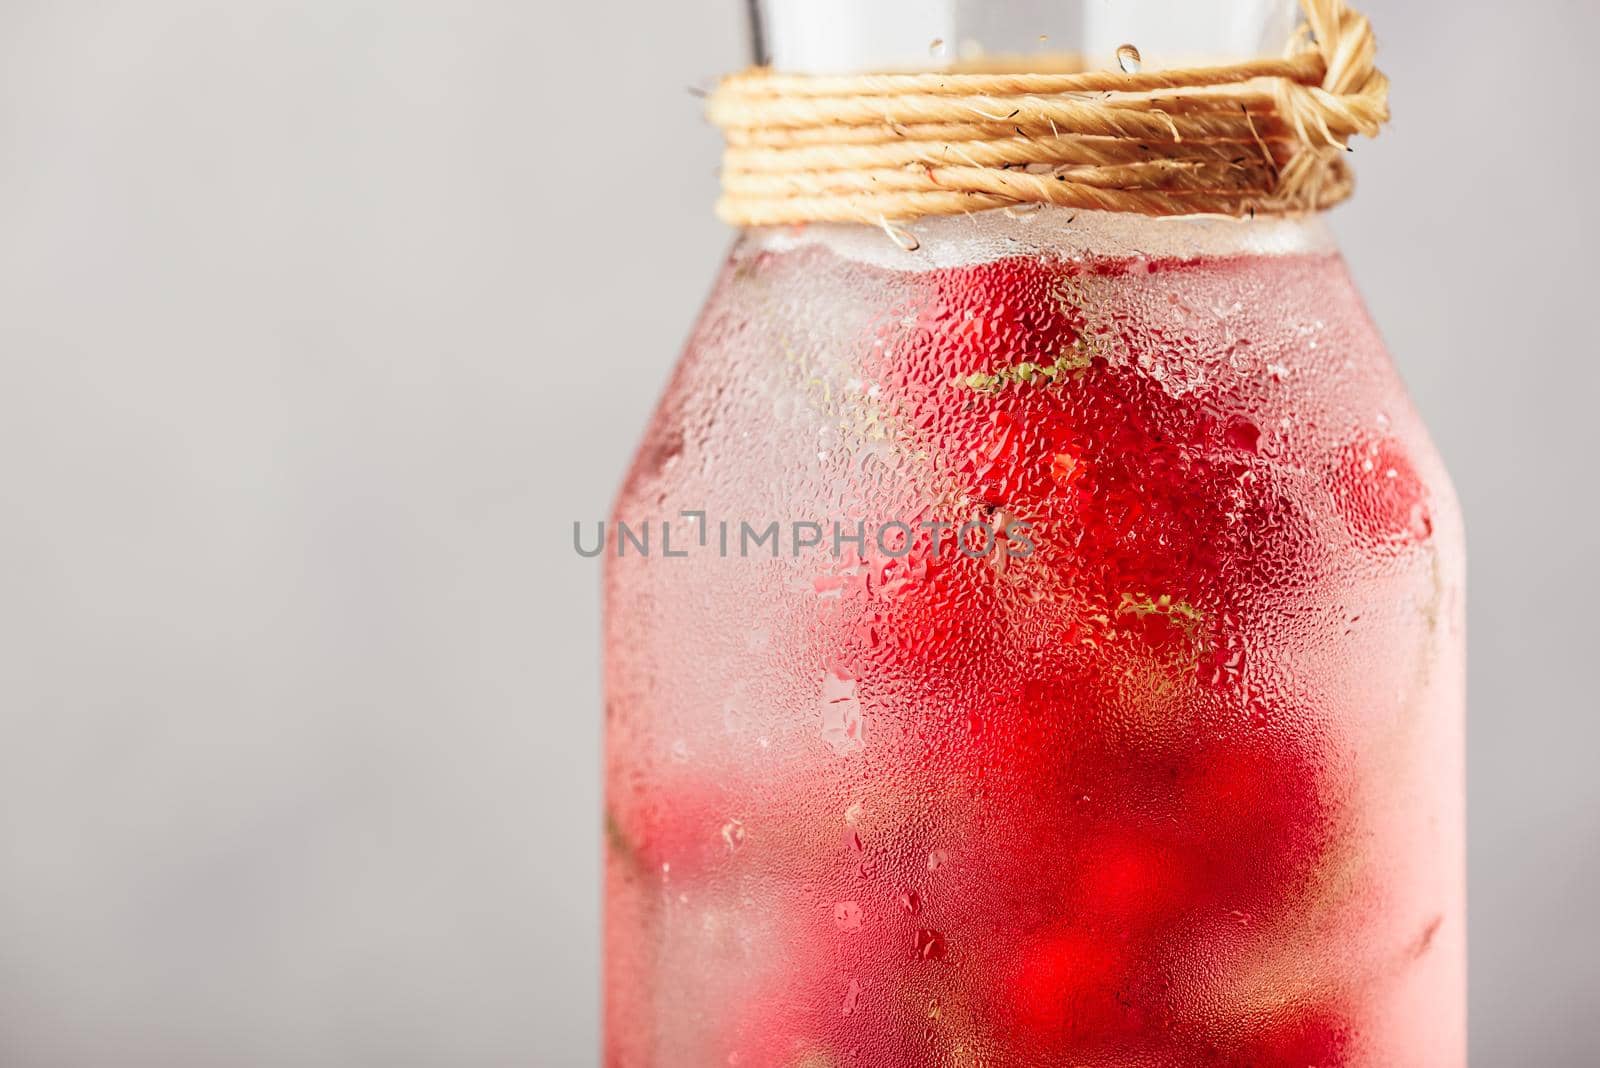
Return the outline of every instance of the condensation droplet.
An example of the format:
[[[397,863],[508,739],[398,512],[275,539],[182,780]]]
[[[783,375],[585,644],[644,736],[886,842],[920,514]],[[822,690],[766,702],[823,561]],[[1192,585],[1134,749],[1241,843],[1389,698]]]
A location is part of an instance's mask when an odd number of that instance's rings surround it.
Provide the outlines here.
[[[745,842],[746,832],[742,822],[737,819],[731,818],[721,827],[721,835],[730,852],[736,852]]]
[[[936,849],[929,852],[927,859],[927,870],[931,872],[940,870],[949,864],[949,856],[947,851],[942,849]]]
[[[862,749],[865,745],[865,716],[860,702],[856,695],[856,684],[854,680],[841,678],[835,671],[824,672],[821,702],[821,735],[836,754],[843,755]]]
[[[842,931],[852,933],[860,930],[862,925],[863,913],[859,904],[855,900],[838,902],[834,909],[834,921],[837,928]]]
[[[1252,454],[1257,452],[1261,432],[1253,422],[1241,416],[1232,418],[1227,425],[1224,436],[1228,445],[1238,450]]]
[[[856,1010],[862,988],[858,980],[852,978],[849,982],[841,1008],[842,1016],[851,1016]]]
[[[943,934],[933,929],[920,929],[917,933],[914,945],[916,957],[922,960],[938,960],[944,958],[946,951],[946,943]]]
[[[1255,364],[1255,358],[1249,340],[1240,340],[1229,346],[1227,353],[1229,366],[1234,371],[1241,374],[1248,374]]]
[[[1119,46],[1116,51],[1116,57],[1119,65],[1123,72],[1129,74],[1135,74],[1140,72],[1142,65],[1142,57],[1137,47],[1130,43],[1126,43]]]
[[[914,891],[909,891],[904,893],[900,897],[900,902],[901,906],[908,914],[915,915],[919,913],[921,908],[921,899],[919,894]]]

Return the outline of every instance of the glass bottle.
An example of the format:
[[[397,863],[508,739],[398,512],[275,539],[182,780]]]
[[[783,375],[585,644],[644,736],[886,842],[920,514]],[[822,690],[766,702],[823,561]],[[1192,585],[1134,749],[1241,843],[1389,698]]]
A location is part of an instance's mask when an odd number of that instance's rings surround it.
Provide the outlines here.
[[[742,232],[637,453],[608,530],[606,593],[607,774],[606,1064],[788,1068],[923,1065],[1464,1065],[1463,543],[1447,477],[1320,218],[1150,218],[1049,208],[919,220],[912,252],[870,227],[822,225]],[[1279,1],[889,4],[772,0],[760,9],[759,55],[791,70],[932,67],[982,51],[1078,50],[1103,58],[1131,40],[1149,62],[1279,51],[1292,21]]]

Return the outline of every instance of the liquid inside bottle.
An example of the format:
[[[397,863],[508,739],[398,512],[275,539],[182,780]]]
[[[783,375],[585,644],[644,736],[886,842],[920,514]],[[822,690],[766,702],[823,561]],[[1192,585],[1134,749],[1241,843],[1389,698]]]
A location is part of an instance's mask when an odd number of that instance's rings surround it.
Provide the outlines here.
[[[1464,1065],[1462,536],[1450,483],[1321,220],[1158,218],[1046,209],[914,221],[914,250],[871,227],[817,225],[745,232],[738,240],[639,449],[607,530],[607,1064],[615,1066],[1188,1065]],[[935,35],[962,41],[961,3]]]

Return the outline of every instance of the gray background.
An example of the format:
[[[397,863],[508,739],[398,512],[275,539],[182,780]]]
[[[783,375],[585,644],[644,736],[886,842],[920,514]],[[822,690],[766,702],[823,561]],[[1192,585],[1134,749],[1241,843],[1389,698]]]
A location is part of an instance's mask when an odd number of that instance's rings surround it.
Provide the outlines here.
[[[456,0],[4,0],[0,15],[0,1065],[556,1065],[592,1063],[596,1046],[599,758],[597,570],[569,549],[571,519],[600,517],[729,236],[710,216],[716,143],[684,89],[742,61],[733,0],[561,4]],[[1600,37],[1600,6],[1580,0],[1370,0],[1395,86],[1393,128],[1358,153],[1362,195],[1335,216],[1348,255],[1460,486],[1472,542],[1471,882],[1475,1064],[1595,1064],[1600,816],[1595,688],[1596,198],[1592,47]]]

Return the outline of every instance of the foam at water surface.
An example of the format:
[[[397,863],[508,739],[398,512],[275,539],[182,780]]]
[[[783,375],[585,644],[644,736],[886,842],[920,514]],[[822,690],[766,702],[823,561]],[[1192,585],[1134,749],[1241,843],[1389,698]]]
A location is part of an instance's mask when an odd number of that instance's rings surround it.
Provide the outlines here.
[[[1216,217],[1148,218],[1117,213],[1047,207],[1020,218],[999,210],[892,224],[895,229],[913,236],[919,246],[913,251],[904,250],[882,229],[845,224],[824,224],[752,230],[748,240],[774,251],[820,246],[843,258],[897,270],[915,271],[977,264],[1011,256],[1046,254],[1078,259],[1130,256],[1180,259],[1242,255],[1269,256],[1335,251],[1331,234],[1322,216],[1278,217],[1240,220]]]

